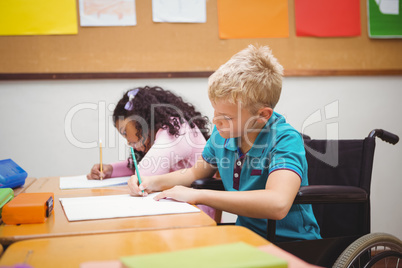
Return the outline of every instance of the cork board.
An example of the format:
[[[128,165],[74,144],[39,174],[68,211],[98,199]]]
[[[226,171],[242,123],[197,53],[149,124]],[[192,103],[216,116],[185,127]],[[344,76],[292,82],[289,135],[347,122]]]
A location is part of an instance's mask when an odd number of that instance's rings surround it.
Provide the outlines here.
[[[228,40],[219,39],[218,33],[217,0],[207,0],[207,23],[197,24],[158,23],[152,22],[152,1],[136,0],[137,26],[127,27],[79,27],[77,35],[49,36],[0,36],[0,79],[49,78],[98,78],[141,77],[207,76],[237,52],[249,44],[268,45],[285,69],[285,75],[291,76],[296,75],[397,74],[402,74],[402,39],[369,39],[367,32],[366,0],[361,0],[361,36],[345,38],[329,38],[295,37],[294,1],[289,1],[289,38],[232,39]]]

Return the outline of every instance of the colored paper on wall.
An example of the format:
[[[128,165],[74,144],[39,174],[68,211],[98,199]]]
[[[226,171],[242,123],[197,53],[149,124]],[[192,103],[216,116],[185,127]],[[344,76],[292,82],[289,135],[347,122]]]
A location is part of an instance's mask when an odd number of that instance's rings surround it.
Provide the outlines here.
[[[53,35],[76,34],[78,33],[77,17],[76,0],[59,0],[55,1],[43,0],[13,0],[11,1],[0,1],[0,35]]]
[[[133,26],[137,24],[136,17],[135,0],[79,0],[80,12],[80,22],[81,26]]]
[[[184,23],[206,23],[206,0],[152,0],[152,13],[154,22]]]
[[[358,36],[361,34],[360,19],[360,0],[295,0],[295,10],[296,36],[334,37],[343,37]]]
[[[402,0],[368,0],[368,19],[369,26],[368,28],[370,38],[402,38]]]
[[[289,36],[288,9],[288,4],[287,0],[217,0],[218,7],[219,37],[222,39],[247,38],[281,38]]]

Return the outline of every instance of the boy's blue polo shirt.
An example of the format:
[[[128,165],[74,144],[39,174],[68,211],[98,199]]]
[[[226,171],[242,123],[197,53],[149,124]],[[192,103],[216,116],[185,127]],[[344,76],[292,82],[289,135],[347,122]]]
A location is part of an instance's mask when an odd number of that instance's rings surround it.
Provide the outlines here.
[[[202,155],[205,161],[209,163],[217,166],[225,188],[228,191],[243,191],[265,189],[266,182],[270,173],[276,170],[283,169],[291,170],[297,173],[301,179],[301,186],[308,185],[307,172],[308,168],[305,153],[304,145],[300,133],[287,123],[282,115],[274,112],[270,119],[260,132],[252,147],[246,154],[242,155],[237,145],[237,138],[232,138],[226,139],[222,138],[215,127],[205,147]],[[276,235],[279,241],[282,239],[314,239],[321,238],[319,231],[319,227],[314,216],[311,205],[299,204],[294,204],[285,218],[281,220],[277,221]],[[254,231],[264,237],[266,237],[267,219],[261,219],[238,216],[236,224],[244,226]]]

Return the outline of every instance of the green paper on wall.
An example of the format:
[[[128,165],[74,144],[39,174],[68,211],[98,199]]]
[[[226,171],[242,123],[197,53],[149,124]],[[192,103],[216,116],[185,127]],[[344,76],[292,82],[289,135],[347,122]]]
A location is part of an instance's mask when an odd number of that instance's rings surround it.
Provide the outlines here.
[[[255,247],[242,242],[236,243],[196,248],[170,252],[121,257],[121,262],[127,267],[136,268],[163,267],[167,268],[169,267],[176,268],[180,267],[203,268],[219,268],[223,267],[230,268],[286,268],[288,263],[284,260],[264,252]]]
[[[373,0],[368,0],[368,8],[369,36],[372,38],[402,38],[402,1],[385,0],[381,1]]]

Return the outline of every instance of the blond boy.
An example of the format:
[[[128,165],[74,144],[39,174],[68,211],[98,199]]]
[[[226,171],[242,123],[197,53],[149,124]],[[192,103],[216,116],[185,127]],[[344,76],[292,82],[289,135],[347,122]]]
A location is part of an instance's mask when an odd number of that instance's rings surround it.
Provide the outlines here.
[[[158,176],[142,178],[142,184],[138,186],[138,179],[133,175],[129,181],[130,192],[135,195],[158,191],[163,191],[155,199],[169,198],[194,204],[204,204],[220,210],[226,211],[239,215],[236,224],[244,226],[265,237],[267,219],[277,219],[277,240],[300,239],[320,239],[319,228],[310,205],[293,205],[293,201],[300,187],[308,184],[307,177],[307,164],[301,135],[285,121],[284,117],[273,110],[279,99],[282,86],[283,67],[279,64],[268,47],[256,47],[250,46],[236,54],[209,78],[209,98],[214,109],[214,130],[203,151],[202,156],[192,168]],[[213,176],[218,170],[226,191],[199,190],[188,188],[194,180]]]

